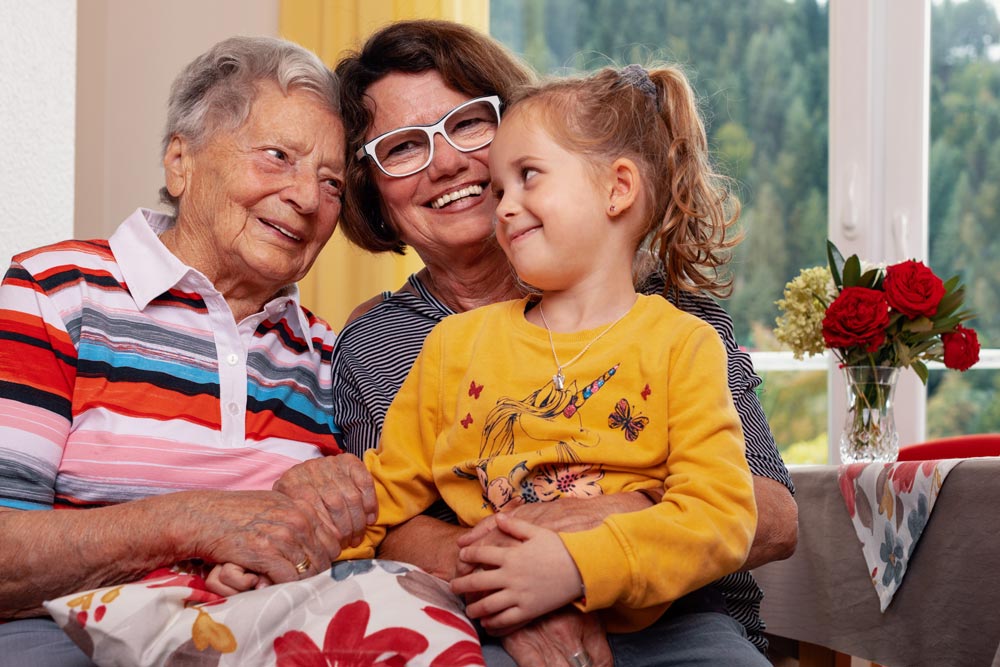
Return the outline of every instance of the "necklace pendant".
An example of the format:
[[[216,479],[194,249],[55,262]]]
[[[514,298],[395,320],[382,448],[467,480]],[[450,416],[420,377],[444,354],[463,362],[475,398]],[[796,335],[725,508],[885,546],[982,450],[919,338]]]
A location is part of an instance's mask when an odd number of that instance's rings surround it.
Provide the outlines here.
[[[557,390],[564,390],[565,377],[560,368],[552,378],[552,380]]]

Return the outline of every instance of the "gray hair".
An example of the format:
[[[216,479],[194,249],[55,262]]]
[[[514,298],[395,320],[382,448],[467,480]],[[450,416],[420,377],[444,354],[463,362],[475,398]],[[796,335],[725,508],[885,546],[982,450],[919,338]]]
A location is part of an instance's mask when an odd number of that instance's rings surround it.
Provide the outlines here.
[[[195,147],[202,145],[213,133],[221,129],[234,130],[247,121],[260,82],[269,81],[276,83],[286,95],[292,89],[306,90],[314,94],[335,114],[340,115],[338,82],[333,72],[312,52],[292,42],[272,37],[250,37],[238,36],[221,41],[186,66],[172,83],[168,104],[168,116],[162,143],[162,155],[165,155],[173,137],[182,136]],[[177,210],[178,200],[163,187],[160,191],[160,200]]]

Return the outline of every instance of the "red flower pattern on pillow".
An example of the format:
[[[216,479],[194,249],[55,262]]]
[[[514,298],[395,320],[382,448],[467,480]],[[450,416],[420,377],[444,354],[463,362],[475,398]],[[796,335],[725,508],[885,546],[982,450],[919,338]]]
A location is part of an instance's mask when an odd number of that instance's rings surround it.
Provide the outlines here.
[[[429,643],[422,634],[406,628],[388,628],[366,635],[370,614],[369,604],[363,600],[348,604],[339,609],[328,624],[324,639],[324,645],[321,650],[307,634],[297,630],[289,631],[274,640],[277,667],[401,667],[408,661],[428,648]]]

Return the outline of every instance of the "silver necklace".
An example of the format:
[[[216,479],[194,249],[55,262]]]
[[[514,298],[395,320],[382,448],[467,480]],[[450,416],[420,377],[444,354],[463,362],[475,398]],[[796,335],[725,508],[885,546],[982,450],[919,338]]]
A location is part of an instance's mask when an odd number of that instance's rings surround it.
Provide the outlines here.
[[[557,390],[563,390],[565,383],[565,377],[563,370],[578,360],[601,338],[606,334],[623,319],[631,311],[631,306],[627,310],[583,347],[584,348],[571,359],[565,363],[560,363],[556,351],[551,331],[546,320],[541,302],[538,303],[539,314],[547,333],[554,361],[557,367],[556,373],[552,376],[552,380]]]

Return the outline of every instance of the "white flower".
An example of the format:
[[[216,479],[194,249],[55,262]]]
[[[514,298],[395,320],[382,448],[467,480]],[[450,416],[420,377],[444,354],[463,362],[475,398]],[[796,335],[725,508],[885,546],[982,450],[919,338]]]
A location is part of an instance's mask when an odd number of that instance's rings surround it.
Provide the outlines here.
[[[828,304],[834,300],[838,293],[829,269],[825,267],[814,267],[801,270],[799,275],[785,285],[784,298],[775,302],[783,314],[776,319],[777,326],[774,331],[776,338],[791,349],[795,358],[800,360],[806,355],[810,356],[822,353],[826,349],[822,334],[822,323]]]

